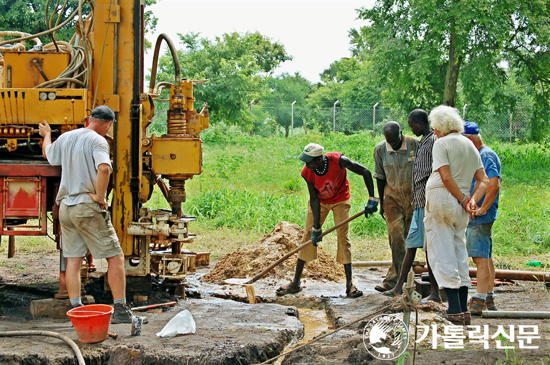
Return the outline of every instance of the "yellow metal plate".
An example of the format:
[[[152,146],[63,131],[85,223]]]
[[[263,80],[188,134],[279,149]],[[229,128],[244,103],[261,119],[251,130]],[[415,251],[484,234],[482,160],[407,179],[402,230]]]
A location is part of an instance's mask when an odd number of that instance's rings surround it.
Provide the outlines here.
[[[36,60],[38,64],[49,80],[57,78],[68,66],[70,54],[66,53],[48,52],[49,53],[39,52],[8,52],[4,53],[4,67],[6,71],[11,66],[11,88],[32,88],[46,81],[38,70],[33,61]],[[9,87],[8,73],[4,71],[4,85]]]
[[[197,138],[182,139],[178,138],[153,138],[152,149],[152,168],[155,173],[165,176],[174,175],[199,175],[202,171],[202,141]]]

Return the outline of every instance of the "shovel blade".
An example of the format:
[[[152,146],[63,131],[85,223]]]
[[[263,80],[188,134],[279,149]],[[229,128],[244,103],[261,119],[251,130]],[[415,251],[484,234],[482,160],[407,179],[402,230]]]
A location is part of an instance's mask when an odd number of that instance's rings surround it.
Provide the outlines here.
[[[224,283],[228,284],[237,285],[243,285],[250,284],[248,283],[252,280],[249,278],[232,278],[224,280]]]

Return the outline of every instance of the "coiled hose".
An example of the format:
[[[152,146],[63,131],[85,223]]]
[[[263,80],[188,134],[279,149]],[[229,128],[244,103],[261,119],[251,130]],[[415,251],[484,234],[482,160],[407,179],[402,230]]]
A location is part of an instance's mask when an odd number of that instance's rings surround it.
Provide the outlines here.
[[[47,331],[40,331],[31,330],[27,331],[3,331],[5,332],[0,331],[0,337],[25,336],[49,336],[58,338],[64,341],[71,347],[74,352],[77,359],[79,365],[86,365],[82,355],[78,347],[75,342],[68,337],[64,335],[55,332]]]

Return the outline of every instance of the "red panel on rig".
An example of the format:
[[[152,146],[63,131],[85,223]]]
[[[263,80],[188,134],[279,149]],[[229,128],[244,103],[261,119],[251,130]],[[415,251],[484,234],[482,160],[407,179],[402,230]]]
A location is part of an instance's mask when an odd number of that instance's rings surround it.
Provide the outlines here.
[[[4,217],[34,217],[38,218],[40,216],[41,178],[8,178],[4,179]]]

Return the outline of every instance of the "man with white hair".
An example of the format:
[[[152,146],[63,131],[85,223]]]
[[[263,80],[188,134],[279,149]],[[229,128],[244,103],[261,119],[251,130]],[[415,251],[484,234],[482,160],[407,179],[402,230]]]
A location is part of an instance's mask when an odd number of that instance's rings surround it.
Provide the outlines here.
[[[468,308],[472,315],[481,315],[483,310],[496,310],[493,294],[493,290],[495,275],[495,270],[492,258],[492,228],[498,214],[499,192],[501,177],[501,163],[497,154],[489,147],[484,144],[480,134],[480,130],[477,124],[473,122],[465,122],[463,135],[471,141],[479,152],[486,173],[489,179],[489,183],[486,194],[477,203],[477,208],[474,215],[469,221],[466,233],[466,245],[468,252],[468,256],[472,258],[477,268],[477,292],[469,299]],[[475,179],[470,189],[472,194],[475,186]]]
[[[371,173],[368,169],[360,164],[349,159],[338,152],[329,152],[323,155],[324,149],[321,145],[314,143],[309,143],[298,157],[305,165],[301,173],[307,184],[310,197],[305,227],[305,233],[302,239],[303,244],[311,239],[312,243],[299,251],[294,280],[290,283],[279,288],[276,293],[279,296],[301,292],[300,281],[302,272],[306,262],[317,259],[317,245],[321,241],[322,225],[330,211],[332,211],[335,225],[349,218],[349,214],[351,206],[349,183],[347,179],[347,170],[362,176],[369,194],[369,200],[365,210],[365,216],[368,217],[377,211],[378,199],[374,197],[374,186]],[[349,236],[349,223],[337,228],[338,251],[336,260],[344,266],[346,278],[346,296],[352,298],[360,297],[364,294],[353,285],[352,276],[352,265],[351,246]]]

